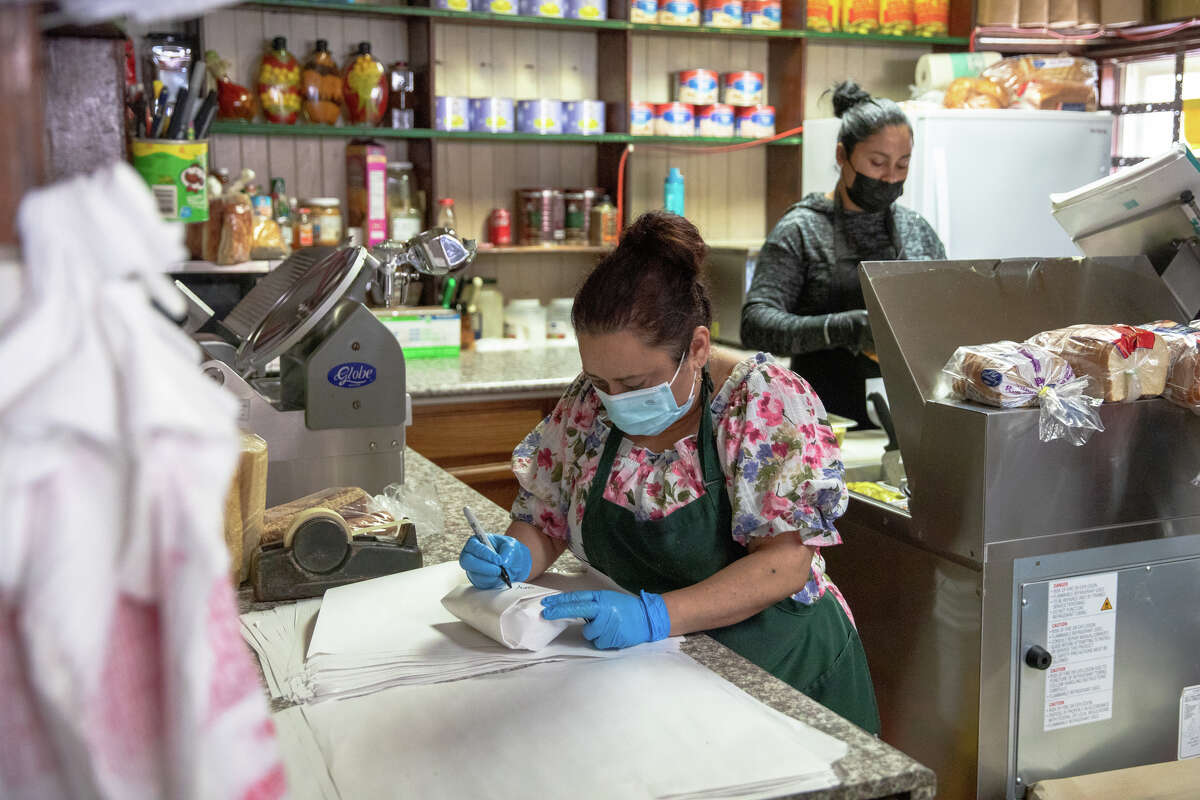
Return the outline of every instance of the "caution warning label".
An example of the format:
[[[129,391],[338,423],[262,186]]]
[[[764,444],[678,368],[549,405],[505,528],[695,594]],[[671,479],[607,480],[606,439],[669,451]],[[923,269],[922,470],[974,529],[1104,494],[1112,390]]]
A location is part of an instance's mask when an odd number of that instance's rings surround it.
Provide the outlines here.
[[[1044,730],[1048,731],[1110,719],[1112,714],[1118,574],[1114,572],[1051,581],[1049,586],[1047,628],[1047,649],[1053,657],[1053,665],[1046,673]]]

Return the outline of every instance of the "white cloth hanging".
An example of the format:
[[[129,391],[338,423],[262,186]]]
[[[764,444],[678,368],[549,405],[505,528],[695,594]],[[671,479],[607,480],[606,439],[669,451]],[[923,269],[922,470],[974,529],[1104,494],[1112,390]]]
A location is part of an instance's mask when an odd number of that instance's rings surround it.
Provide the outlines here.
[[[17,214],[25,266],[19,303],[0,325],[0,720],[0,796],[7,798],[275,798],[286,791],[271,724],[250,656],[242,644],[222,532],[223,502],[237,459],[236,401],[199,372],[195,345],[150,304],[175,304],[161,271],[182,256],[178,232],[160,220],[143,181],[128,165],[117,165],[27,194]]]

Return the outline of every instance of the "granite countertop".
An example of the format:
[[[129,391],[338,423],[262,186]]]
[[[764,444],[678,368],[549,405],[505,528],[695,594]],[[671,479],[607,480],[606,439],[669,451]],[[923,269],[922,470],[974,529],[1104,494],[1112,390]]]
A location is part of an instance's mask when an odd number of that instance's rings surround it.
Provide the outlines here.
[[[462,351],[458,357],[406,360],[406,384],[415,404],[435,402],[496,399],[498,395],[523,394],[534,396],[557,396],[567,388],[581,370],[578,349],[573,345],[553,344],[542,348],[478,350]]]
[[[686,653],[765,704],[846,742],[849,746],[848,755],[833,766],[843,784],[835,789],[798,795],[807,798],[868,798],[906,796],[919,800],[934,797],[935,777],[932,771],[844,719],[705,635],[695,634],[686,637],[683,648]],[[406,453],[406,483],[433,490],[445,512],[444,530],[440,536],[419,536],[425,564],[433,564],[457,559],[462,543],[471,533],[459,510],[465,505],[470,505],[486,529],[497,531],[505,529],[510,518],[507,512],[410,449]],[[558,571],[580,570],[583,566],[567,552],[554,565]]]

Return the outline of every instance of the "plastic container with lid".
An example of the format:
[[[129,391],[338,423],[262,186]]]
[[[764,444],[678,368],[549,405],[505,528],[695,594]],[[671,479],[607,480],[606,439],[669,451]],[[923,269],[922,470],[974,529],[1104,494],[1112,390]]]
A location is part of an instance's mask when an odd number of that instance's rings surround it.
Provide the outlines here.
[[[479,324],[480,338],[502,338],[504,334],[504,301],[502,293],[497,289],[495,279],[485,278],[474,301],[479,317]]]
[[[412,162],[388,162],[386,191],[388,212],[388,238],[397,241],[406,241],[423,230],[423,214],[415,200],[416,196],[415,181]]]
[[[575,333],[571,321],[571,317],[574,299],[570,297],[552,299],[546,309],[546,339],[551,340],[575,340]]]
[[[504,338],[528,341],[533,347],[544,346],[547,334],[546,329],[547,318],[545,309],[536,298],[519,298],[511,301],[505,309],[503,322]]]
[[[336,246],[341,243],[344,227],[340,199],[333,197],[317,197],[308,199],[304,203],[311,211],[313,226],[313,244],[323,246]]]

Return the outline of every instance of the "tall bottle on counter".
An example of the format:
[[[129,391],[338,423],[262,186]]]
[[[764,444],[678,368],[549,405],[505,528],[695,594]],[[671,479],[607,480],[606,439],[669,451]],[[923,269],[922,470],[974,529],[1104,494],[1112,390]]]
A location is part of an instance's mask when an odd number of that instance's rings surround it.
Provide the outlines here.
[[[592,207],[589,228],[589,244],[594,246],[615,247],[618,239],[618,229],[617,210],[608,195],[604,195],[598,204]]]
[[[664,203],[663,208],[668,211],[685,217],[685,190],[684,177],[677,167],[671,167],[664,183]]]

